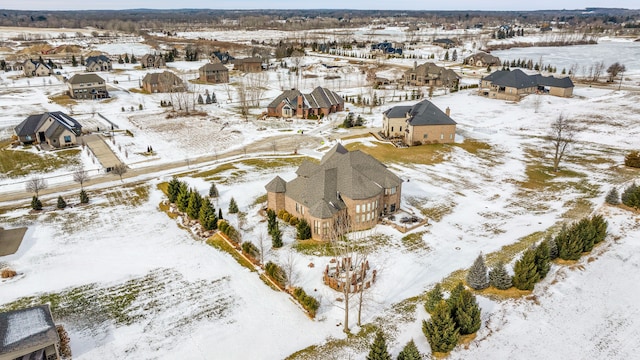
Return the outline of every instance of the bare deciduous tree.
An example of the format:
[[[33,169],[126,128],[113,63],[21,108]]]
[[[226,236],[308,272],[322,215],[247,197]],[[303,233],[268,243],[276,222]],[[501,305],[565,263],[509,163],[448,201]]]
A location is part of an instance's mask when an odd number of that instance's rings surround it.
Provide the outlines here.
[[[47,188],[47,184],[45,180],[41,177],[37,176],[34,176],[27,181],[25,186],[27,191],[34,193],[36,197],[38,197],[40,191],[45,189]]]
[[[123,181],[122,179],[122,175],[123,175],[127,172],[127,168],[126,165],[122,164],[118,164],[114,166],[111,171],[114,175],[118,175],[120,178],[121,182]]]
[[[553,163],[553,171],[557,172],[559,168],[559,165],[568,147],[574,142],[574,138],[577,130],[572,121],[571,121],[561,113],[556,120],[552,122],[547,139],[551,144],[554,152]]]
[[[620,73],[625,73],[626,69],[625,65],[618,63],[620,62],[616,62],[609,66],[607,70],[606,70],[609,75],[609,82],[613,82],[616,76]]]
[[[266,236],[265,236],[264,232],[260,231],[257,236],[258,245],[260,252],[260,260],[261,264],[264,264],[265,248],[265,240]]]
[[[295,273],[296,255],[293,249],[289,248],[284,258],[284,262],[283,267],[285,272],[287,276],[287,287],[293,288],[297,279],[297,273]]]
[[[90,179],[87,171],[81,166],[80,165],[73,173],[73,180],[81,185],[81,189],[83,189],[83,184]]]

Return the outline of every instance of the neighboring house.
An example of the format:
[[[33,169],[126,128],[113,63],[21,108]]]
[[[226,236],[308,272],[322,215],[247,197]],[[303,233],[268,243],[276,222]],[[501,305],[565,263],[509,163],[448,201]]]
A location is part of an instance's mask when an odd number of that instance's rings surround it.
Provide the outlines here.
[[[502,64],[499,58],[490,54],[483,52],[479,52],[464,59],[464,64],[472,66],[482,67],[493,66],[501,66]]]
[[[395,44],[388,42],[380,42],[382,43],[372,44],[371,47],[371,51],[374,52],[391,55],[402,55],[403,53],[403,45],[401,44]]]
[[[69,94],[73,99],[100,99],[109,97],[106,87],[105,80],[95,74],[76,74],[68,80]]]
[[[54,323],[52,317],[49,305],[40,305],[34,307],[0,313],[0,360],[14,360],[18,359],[23,360],[60,360],[58,349],[60,340]]]
[[[18,61],[14,63],[13,64],[11,68],[12,71],[23,71],[24,67],[24,62]]]
[[[140,63],[143,68],[162,68],[166,67],[165,59],[162,55],[146,54],[141,57]]]
[[[414,66],[403,74],[402,80],[404,84],[416,86],[435,86],[437,87],[442,86],[450,88],[457,88],[460,78],[454,71],[437,65],[432,62],[427,62],[418,66],[416,61],[414,62]]]
[[[26,144],[38,143],[41,144],[47,144],[55,148],[59,148],[77,145],[78,139],[82,133],[82,127],[77,120],[62,112],[48,112],[43,114],[31,115],[14,128],[15,133],[21,143]]]
[[[149,73],[143,78],[142,82],[142,86],[147,92],[152,93],[179,92],[186,89],[183,81],[171,71],[165,71],[161,73]]]
[[[337,144],[322,158],[319,164],[305,160],[296,171],[297,177],[288,182],[277,176],[265,186],[267,191],[268,207],[277,212],[282,209],[297,217],[306,219],[312,230],[312,238],[318,240],[328,240],[336,223],[348,219],[350,223],[350,230],[356,231],[372,228],[377,224],[382,216],[395,213],[400,208],[402,180],[384,165],[372,157],[360,151],[348,151],[341,144]]]
[[[85,61],[86,69],[87,72],[110,71],[112,70],[112,62],[107,56],[103,55],[98,55],[96,56],[92,56],[88,57]]]
[[[229,83],[229,72],[227,68],[220,62],[210,63],[206,64],[199,68],[199,80],[204,82],[213,83]]]
[[[48,76],[52,74],[52,70],[50,66],[44,63],[43,63],[29,59],[24,62],[22,68],[24,72],[25,76],[29,77],[38,76]]]
[[[455,46],[456,44],[453,40],[446,38],[442,38],[444,39],[436,39],[432,42],[432,46],[433,45],[439,46],[445,49],[448,49]]]
[[[250,58],[236,59],[231,61],[234,65],[234,69],[244,72],[258,72],[262,71],[262,59],[258,57],[248,57]]]
[[[398,106],[391,108],[383,113],[383,123],[382,132],[385,137],[390,138],[400,138],[407,146],[419,145],[431,143],[451,143],[455,141],[456,122],[450,118],[450,109],[446,108],[446,113],[441,110],[428,100],[424,100],[412,106]]]
[[[215,59],[219,60],[222,64],[226,64],[236,59],[227,52],[213,51],[212,56],[212,60],[216,60]]]
[[[344,101],[342,97],[336,93],[328,89],[320,87],[316,87],[310,94],[302,94],[299,90],[295,89],[285,91],[269,104],[267,110],[267,116],[289,118],[294,117],[303,118],[316,117],[320,118],[327,115],[344,110]]]
[[[552,95],[566,97],[571,97],[574,86],[570,78],[555,78],[551,76],[547,77],[538,74],[532,75],[528,75],[518,68],[514,70],[499,70],[481,79],[480,86],[478,92],[479,95],[491,98],[513,101],[517,101],[527,94],[538,93],[548,93]]]

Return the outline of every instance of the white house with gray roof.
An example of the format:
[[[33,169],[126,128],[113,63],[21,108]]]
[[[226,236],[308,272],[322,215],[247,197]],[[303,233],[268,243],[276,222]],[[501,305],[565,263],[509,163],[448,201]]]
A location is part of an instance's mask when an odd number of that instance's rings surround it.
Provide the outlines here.
[[[409,146],[436,143],[450,143],[454,142],[457,123],[450,117],[450,109],[448,108],[444,112],[428,100],[424,100],[412,106],[397,106],[386,110],[383,114],[383,121],[382,134],[387,138],[400,140]]]
[[[34,307],[0,313],[0,360],[32,359],[37,360],[56,360],[60,359],[58,348],[60,340],[54,323],[52,317],[49,305],[42,305]]]
[[[47,145],[56,148],[68,147],[77,145],[78,139],[82,134],[82,126],[72,117],[62,112],[48,112],[43,114],[31,115],[14,128],[15,133],[21,143],[26,144],[38,143],[42,145]]]
[[[268,208],[277,212],[283,209],[294,216],[306,219],[312,230],[312,238],[318,240],[327,240],[336,221],[345,216],[349,217],[352,230],[363,230],[375,226],[382,216],[395,213],[400,207],[402,180],[384,165],[369,155],[359,151],[349,151],[338,143],[322,158],[319,164],[308,161],[303,162],[296,172],[297,177],[289,182],[277,176],[265,186],[268,197]]]

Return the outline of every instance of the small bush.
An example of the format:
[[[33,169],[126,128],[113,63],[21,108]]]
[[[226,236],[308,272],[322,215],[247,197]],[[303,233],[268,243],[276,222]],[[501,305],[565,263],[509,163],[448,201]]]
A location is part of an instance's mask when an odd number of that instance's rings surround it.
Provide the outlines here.
[[[640,152],[638,151],[631,151],[630,153],[625,156],[625,165],[629,167],[640,168]]]
[[[294,289],[293,295],[299,302],[309,313],[313,317],[315,317],[316,312],[320,305],[318,301],[314,297],[307,295],[303,289],[299,287]]]
[[[620,196],[616,188],[614,186],[607,194],[605,199],[606,203],[613,205],[616,205],[620,204]]]
[[[282,268],[273,262],[269,261],[265,266],[265,271],[268,276],[276,283],[281,287],[284,288],[285,284],[286,284],[287,278],[286,274]]]
[[[246,241],[242,243],[242,250],[245,254],[254,258],[258,258],[258,257],[260,253],[258,248],[252,243],[248,241]]]
[[[284,213],[282,217],[282,220],[285,222],[289,222],[290,218],[291,215],[287,213]]]
[[[640,187],[634,183],[628,187],[624,191],[621,196],[621,200],[624,205],[637,209],[640,209]]]
[[[62,197],[63,196],[59,196],[57,200],[57,207],[58,209],[62,209],[66,208],[67,205],[65,201]]]
[[[299,223],[299,219],[297,217],[293,216],[291,216],[289,220],[289,224],[293,226],[295,226]]]
[[[11,278],[17,275],[17,272],[9,268],[5,268],[0,271],[0,277],[4,279],[9,278]]]

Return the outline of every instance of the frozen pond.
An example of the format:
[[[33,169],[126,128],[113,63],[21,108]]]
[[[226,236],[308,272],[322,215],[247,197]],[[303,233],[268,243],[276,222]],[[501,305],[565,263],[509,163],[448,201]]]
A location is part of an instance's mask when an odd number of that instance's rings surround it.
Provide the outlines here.
[[[627,74],[640,74],[640,42],[624,41],[602,41],[597,44],[591,45],[581,45],[562,47],[544,47],[514,48],[506,50],[493,51],[492,54],[499,57],[502,61],[506,60],[510,61],[520,59],[531,59],[535,64],[542,57],[543,64],[550,64],[558,69],[559,74],[564,67],[568,71],[573,64],[578,64],[578,74],[583,73],[585,69],[597,62],[604,61],[606,67],[617,61],[626,66]]]

